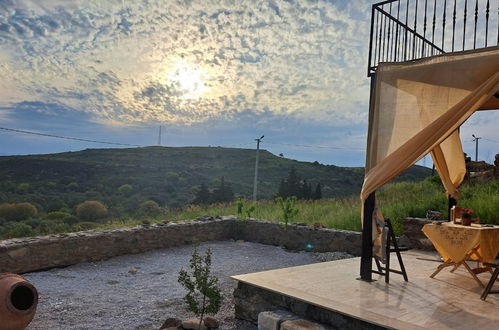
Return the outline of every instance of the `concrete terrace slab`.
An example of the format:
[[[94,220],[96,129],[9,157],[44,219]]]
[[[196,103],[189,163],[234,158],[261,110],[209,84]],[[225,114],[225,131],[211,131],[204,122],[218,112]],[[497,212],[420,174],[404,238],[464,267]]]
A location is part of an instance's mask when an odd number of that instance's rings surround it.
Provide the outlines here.
[[[428,259],[437,260],[437,254],[411,251],[402,254],[408,272],[409,282],[404,282],[402,276],[392,274],[390,280],[390,284],[386,284],[380,275],[378,281],[371,283],[355,280],[359,273],[360,258],[355,258],[287,268],[234,276],[232,278],[247,285],[279,295],[295,299],[320,308],[324,311],[338,314],[372,324],[374,328],[379,327],[406,329],[421,329],[425,328],[438,329],[499,329],[499,296],[490,294],[486,301],[479,300],[482,289],[461,266],[454,274],[445,269],[433,279],[428,277],[440,263]],[[485,273],[478,276],[486,284],[491,274]],[[495,289],[499,289],[499,284],[495,284]]]

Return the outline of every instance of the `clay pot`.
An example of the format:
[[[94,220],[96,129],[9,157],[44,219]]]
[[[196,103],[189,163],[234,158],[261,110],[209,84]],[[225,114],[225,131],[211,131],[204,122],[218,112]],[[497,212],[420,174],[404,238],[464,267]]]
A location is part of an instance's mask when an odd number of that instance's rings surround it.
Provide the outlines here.
[[[38,293],[35,287],[23,277],[19,275],[7,273],[2,273],[0,277],[0,330],[24,330],[32,320],[35,314],[38,301]]]

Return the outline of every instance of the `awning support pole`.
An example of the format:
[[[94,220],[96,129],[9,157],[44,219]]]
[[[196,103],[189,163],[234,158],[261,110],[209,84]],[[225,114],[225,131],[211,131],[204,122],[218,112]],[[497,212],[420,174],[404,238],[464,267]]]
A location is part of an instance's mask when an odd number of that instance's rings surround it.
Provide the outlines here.
[[[364,202],[363,218],[362,241],[361,259],[360,274],[360,279],[366,281],[372,281],[372,250],[373,246],[372,241],[372,219],[375,206],[375,192],[372,192],[367,198]]]

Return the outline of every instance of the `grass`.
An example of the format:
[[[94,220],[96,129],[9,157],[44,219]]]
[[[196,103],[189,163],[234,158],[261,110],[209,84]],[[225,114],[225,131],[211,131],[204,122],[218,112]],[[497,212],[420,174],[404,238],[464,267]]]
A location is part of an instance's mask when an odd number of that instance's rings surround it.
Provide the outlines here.
[[[443,219],[447,217],[448,201],[444,190],[437,180],[431,179],[419,182],[403,182],[390,184],[378,191],[376,195],[378,205],[381,209],[385,217],[392,219],[397,233],[401,235],[401,224],[403,219],[409,217],[425,217],[428,210],[441,211]],[[360,199],[356,196],[346,198],[336,199],[326,199],[318,201],[298,201],[296,206],[299,210],[298,215],[290,222],[311,225],[318,223],[329,228],[361,231],[360,212]],[[465,184],[461,188],[462,194],[458,204],[474,209],[474,215],[480,217],[482,223],[499,224],[499,180],[486,183]],[[205,206],[190,206],[179,212],[170,214],[170,219],[175,221],[195,218],[202,215],[219,215],[236,214],[236,203]],[[278,204],[273,201],[262,201],[255,204],[256,208],[252,215],[253,218],[264,219],[272,221],[282,221],[282,214]]]

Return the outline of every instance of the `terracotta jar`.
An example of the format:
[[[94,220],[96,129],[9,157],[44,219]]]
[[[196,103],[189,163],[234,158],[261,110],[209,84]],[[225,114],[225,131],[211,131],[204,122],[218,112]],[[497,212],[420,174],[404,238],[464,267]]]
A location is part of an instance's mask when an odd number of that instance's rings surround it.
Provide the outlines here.
[[[35,314],[38,301],[38,293],[35,287],[27,280],[23,277],[19,275],[7,273],[2,273],[0,277],[0,330],[24,330],[32,320]]]

